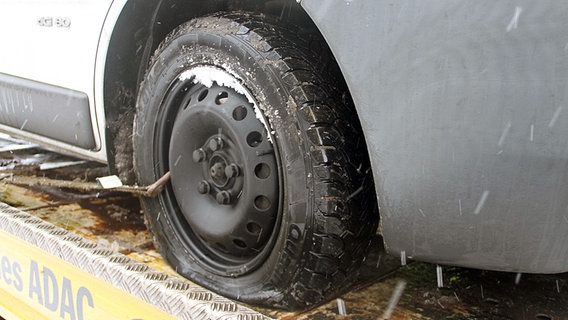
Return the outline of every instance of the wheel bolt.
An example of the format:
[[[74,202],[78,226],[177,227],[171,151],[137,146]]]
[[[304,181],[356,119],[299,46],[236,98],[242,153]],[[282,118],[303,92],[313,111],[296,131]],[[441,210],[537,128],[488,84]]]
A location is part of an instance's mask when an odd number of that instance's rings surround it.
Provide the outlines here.
[[[227,178],[230,178],[238,176],[240,171],[239,167],[234,163],[231,164],[225,167],[225,174]]]
[[[226,205],[230,203],[231,197],[229,192],[227,191],[219,191],[221,192],[217,193],[216,198],[217,202],[222,205]]]
[[[193,155],[193,160],[196,164],[205,160],[207,156],[206,151],[201,148],[194,150]]]
[[[224,144],[223,140],[221,137],[217,137],[212,139],[209,141],[209,149],[212,151],[216,151],[222,149]]]
[[[208,194],[210,191],[210,185],[207,181],[203,180],[198,183],[198,192],[201,194]]]

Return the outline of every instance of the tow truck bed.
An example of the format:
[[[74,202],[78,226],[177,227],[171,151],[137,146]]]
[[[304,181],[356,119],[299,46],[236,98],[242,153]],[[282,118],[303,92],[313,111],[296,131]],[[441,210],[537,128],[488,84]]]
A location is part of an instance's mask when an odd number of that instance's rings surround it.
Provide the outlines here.
[[[1,271],[0,292],[3,297],[0,301],[0,313],[9,318],[32,319],[48,318],[81,319],[217,319],[231,318],[242,319],[264,319],[268,317],[184,280],[157,270],[101,245],[0,202],[0,241]]]

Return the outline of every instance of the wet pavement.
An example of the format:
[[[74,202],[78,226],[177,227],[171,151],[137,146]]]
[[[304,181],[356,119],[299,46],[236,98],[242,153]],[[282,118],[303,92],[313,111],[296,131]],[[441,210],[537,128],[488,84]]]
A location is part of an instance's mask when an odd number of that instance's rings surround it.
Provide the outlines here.
[[[551,275],[520,274],[477,270],[445,266],[440,269],[436,265],[414,262],[400,267],[400,261],[385,254],[381,246],[380,236],[377,236],[372,251],[365,262],[359,281],[338,299],[312,309],[295,312],[262,309],[258,310],[272,317],[283,319],[521,319],[568,319],[568,273]],[[52,187],[20,186],[9,183],[12,175],[92,182],[98,177],[109,175],[105,165],[81,161],[10,140],[0,141],[0,201],[21,209],[50,222],[170,274],[176,274],[154,249],[149,233],[146,229],[138,200],[135,196],[107,191],[77,191]]]

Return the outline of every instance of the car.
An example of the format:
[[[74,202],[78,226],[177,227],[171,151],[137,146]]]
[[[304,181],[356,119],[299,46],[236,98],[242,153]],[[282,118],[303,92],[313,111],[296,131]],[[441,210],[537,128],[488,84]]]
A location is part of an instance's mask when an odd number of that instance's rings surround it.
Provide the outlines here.
[[[377,228],[387,252],[400,258],[402,264],[411,260],[511,272],[552,273],[568,272],[568,34],[568,4],[556,1],[480,1],[250,0],[164,0],[160,1],[104,0],[4,0],[0,14],[0,130],[64,153],[106,163],[127,184],[148,185],[169,174],[169,182],[157,197],[141,197],[146,221],[160,252],[180,274],[226,296],[251,303],[295,310],[333,297],[354,282]]]

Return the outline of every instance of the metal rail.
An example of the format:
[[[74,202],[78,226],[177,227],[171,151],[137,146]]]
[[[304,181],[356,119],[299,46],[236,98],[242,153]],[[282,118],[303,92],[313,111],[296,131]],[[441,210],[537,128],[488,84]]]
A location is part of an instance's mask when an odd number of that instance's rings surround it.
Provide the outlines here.
[[[94,182],[88,182],[72,180],[59,180],[42,177],[26,176],[21,176],[10,174],[2,177],[2,181],[11,184],[23,186],[43,186],[56,187],[84,191],[108,191],[126,193],[148,197],[155,197],[161,192],[164,186],[170,180],[170,172],[167,173],[149,186],[132,186],[122,185],[110,188]]]

